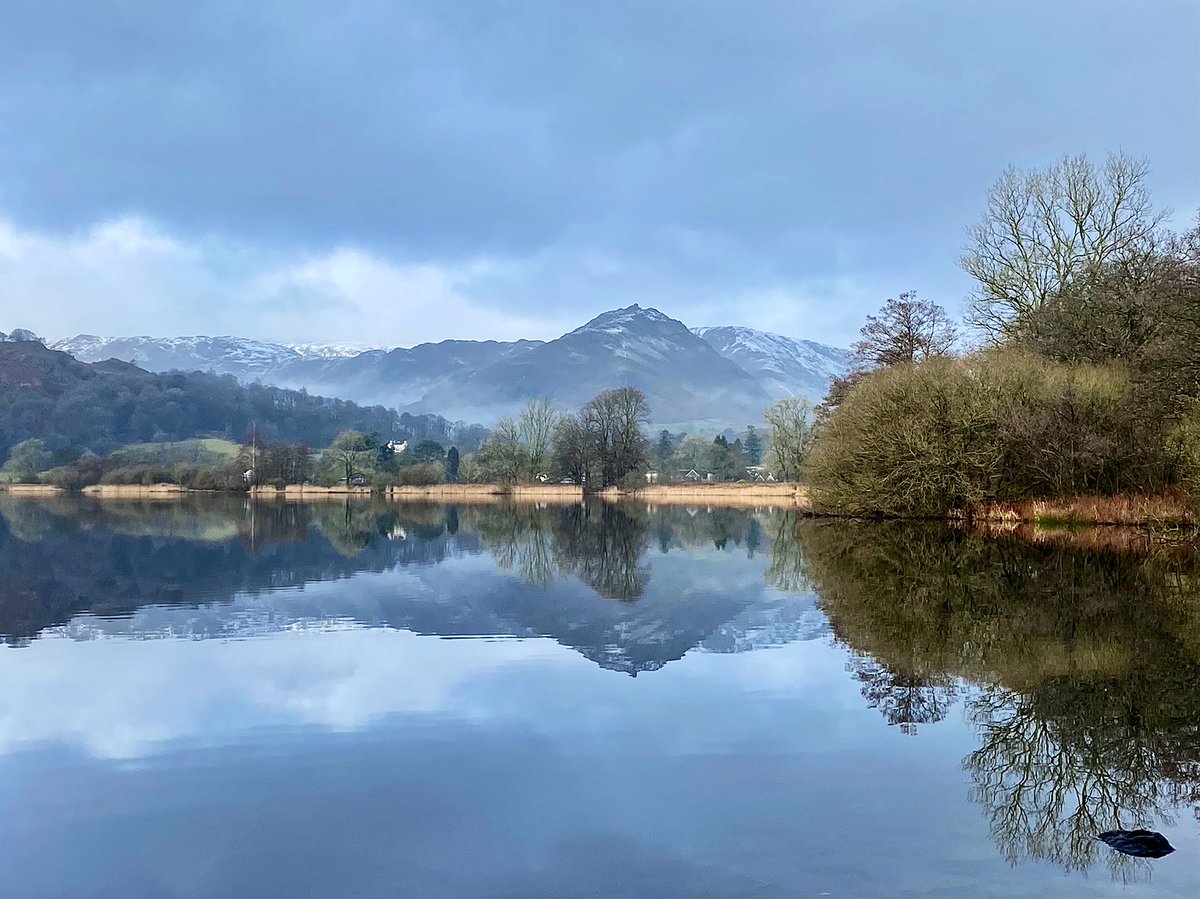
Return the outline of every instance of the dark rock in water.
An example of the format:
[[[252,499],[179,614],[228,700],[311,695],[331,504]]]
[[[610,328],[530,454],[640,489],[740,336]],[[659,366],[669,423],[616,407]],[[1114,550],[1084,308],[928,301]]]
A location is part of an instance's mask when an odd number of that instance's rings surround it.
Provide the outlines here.
[[[1176,851],[1162,834],[1146,830],[1138,829],[1136,830],[1115,830],[1099,834],[1097,838],[1116,850],[1131,856],[1147,858],[1159,858]]]

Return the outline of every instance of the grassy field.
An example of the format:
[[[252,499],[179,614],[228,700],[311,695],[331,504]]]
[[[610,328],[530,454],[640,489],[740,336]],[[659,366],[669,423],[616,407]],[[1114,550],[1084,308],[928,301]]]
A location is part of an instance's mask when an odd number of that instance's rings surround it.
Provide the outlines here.
[[[218,465],[231,461],[239,452],[241,446],[231,441],[220,438],[198,438],[175,442],[130,444],[114,451],[113,455],[121,458],[124,464],[172,465],[177,463]]]

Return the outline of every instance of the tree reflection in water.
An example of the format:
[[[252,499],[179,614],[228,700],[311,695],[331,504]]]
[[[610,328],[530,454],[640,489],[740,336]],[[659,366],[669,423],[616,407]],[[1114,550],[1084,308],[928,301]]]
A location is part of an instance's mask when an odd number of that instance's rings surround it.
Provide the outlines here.
[[[558,516],[551,549],[561,571],[570,572],[602,596],[623,601],[636,600],[645,593],[650,571],[643,558],[648,547],[648,518],[641,507],[624,508],[608,503],[570,506]]]
[[[1010,861],[1041,859],[1072,869],[1087,869],[1102,854],[1115,873],[1127,878],[1149,862],[1115,853],[1096,840],[1103,830],[1171,824],[1179,807],[1200,803],[1200,594],[1195,556],[1085,550],[966,535],[942,528],[801,521],[794,533],[823,606],[839,638],[860,656],[850,669],[864,684],[863,696],[892,723],[943,717],[953,691],[938,695],[933,685],[964,682],[967,716],[978,732],[980,746],[963,761],[973,783],[972,797],[985,808],[997,846]]]
[[[423,539],[442,534],[447,521],[479,536],[498,564],[537,586],[574,576],[602,597],[633,603],[645,593],[650,575],[646,554],[681,547],[742,547],[751,556],[769,542],[766,581],[782,593],[815,591],[837,638],[852,652],[847,671],[859,684],[865,702],[906,735],[943,720],[960,698],[980,744],[964,761],[974,799],[985,809],[997,847],[1011,862],[1039,858],[1077,871],[1104,859],[1123,878],[1149,862],[1115,853],[1095,839],[1102,831],[1170,823],[1180,807],[1200,802],[1200,571],[1193,556],[1174,557],[970,535],[940,526],[815,521],[780,512],[761,514],[653,508],[638,504],[591,503],[567,506],[525,505],[361,511],[339,508],[311,513],[332,542],[350,552],[392,527]]]
[[[937,723],[945,718],[956,698],[957,691],[952,681],[936,684],[914,676],[892,671],[869,656],[854,655],[846,668],[862,685],[861,692],[869,707],[879,711],[889,725],[898,725],[901,732],[907,735],[917,735],[917,725]]]
[[[569,609],[532,591],[482,602],[477,612],[480,633],[512,619],[522,632],[550,633],[599,664],[636,674],[656,670],[718,634],[750,601],[735,593],[682,602],[642,599],[650,581],[649,553],[701,547],[766,556],[764,579],[779,594],[814,592],[836,638],[852,652],[847,668],[868,706],[907,735],[943,720],[957,703],[977,733],[978,746],[964,760],[974,799],[985,810],[998,849],[1010,860],[1041,859],[1072,869],[1088,868],[1102,857],[1124,878],[1151,862],[1117,854],[1095,838],[1103,831],[1158,826],[1200,802],[1200,569],[1194,554],[1130,552],[1087,538],[1074,545],[971,535],[940,526],[808,520],[786,512],[742,512],[616,504],[461,506],[351,502],[257,503],[241,497],[189,498],[174,502],[97,502],[59,496],[23,502],[0,496],[0,635],[14,647],[81,613],[121,615],[146,605],[201,602],[276,586],[304,583],[487,549],[498,564],[536,586],[574,577],[616,605],[575,597]],[[393,608],[387,621],[440,633],[436,606]],[[744,635],[736,632],[724,645],[739,647]]]
[[[645,593],[649,570],[644,558],[649,546],[649,521],[643,510],[604,502],[558,506],[519,504],[491,508],[478,519],[479,533],[500,567],[517,572],[528,584],[544,587],[565,576],[575,576],[602,597],[626,601],[636,600]],[[660,528],[659,539],[670,540],[670,531]]]

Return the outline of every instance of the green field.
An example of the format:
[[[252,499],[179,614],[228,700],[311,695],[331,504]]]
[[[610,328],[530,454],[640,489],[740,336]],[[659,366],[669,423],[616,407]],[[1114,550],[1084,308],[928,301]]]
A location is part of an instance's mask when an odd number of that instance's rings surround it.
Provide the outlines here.
[[[240,449],[238,444],[223,438],[199,438],[173,442],[131,444],[115,450],[112,455],[121,459],[122,464],[131,465],[142,464],[167,466],[180,463],[189,464],[222,465],[236,457]]]

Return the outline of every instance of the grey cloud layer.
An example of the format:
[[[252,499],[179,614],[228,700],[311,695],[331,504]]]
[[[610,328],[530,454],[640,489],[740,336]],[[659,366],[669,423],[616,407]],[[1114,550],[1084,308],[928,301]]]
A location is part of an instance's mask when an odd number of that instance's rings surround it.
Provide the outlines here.
[[[585,312],[642,299],[692,320],[701,310],[720,315],[770,295],[837,331],[890,292],[916,287],[953,305],[966,284],[953,267],[964,229],[979,212],[985,187],[1005,164],[1041,164],[1065,152],[1122,149],[1152,158],[1159,201],[1183,207],[1199,202],[1194,163],[1200,156],[1200,55],[1194,38],[1200,12],[1187,0],[1139,5],[1075,1],[982,6],[953,3],[445,3],[303,4],[23,4],[7,13],[0,46],[0,212],[23,226],[62,232],[132,213],[184,234],[220,234],[255,253],[359,247],[391,259],[459,265],[480,257],[509,263],[472,283],[473,299],[498,310],[527,313],[551,301]]]

